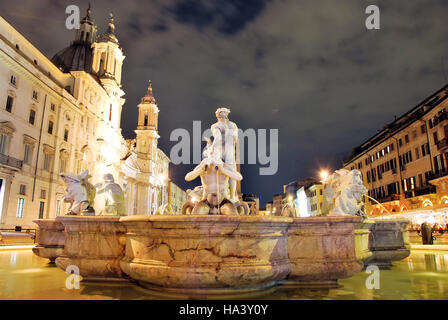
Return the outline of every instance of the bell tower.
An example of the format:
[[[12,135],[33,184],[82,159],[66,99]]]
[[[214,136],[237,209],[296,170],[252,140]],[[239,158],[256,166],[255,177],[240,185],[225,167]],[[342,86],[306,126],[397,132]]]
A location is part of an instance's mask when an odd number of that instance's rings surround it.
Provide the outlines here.
[[[114,82],[117,87],[121,87],[121,76],[123,61],[125,57],[123,54],[122,50],[119,46],[118,40],[115,34],[114,16],[111,12],[110,15],[107,31],[99,36],[97,41],[92,44],[93,52],[92,70],[100,79],[103,84],[106,82]]]
[[[153,165],[157,158],[157,143],[159,136],[157,131],[158,129],[158,116],[159,110],[153,95],[151,81],[149,81],[147,92],[142,98],[140,103],[138,106],[138,123],[137,130],[135,130],[136,136],[136,147],[138,163],[142,172],[148,173],[152,173]]]

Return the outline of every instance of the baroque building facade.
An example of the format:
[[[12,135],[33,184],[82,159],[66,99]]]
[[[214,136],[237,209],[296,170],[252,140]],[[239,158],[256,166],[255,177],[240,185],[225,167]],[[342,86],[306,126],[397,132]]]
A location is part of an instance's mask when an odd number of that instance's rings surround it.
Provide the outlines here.
[[[392,213],[423,212],[439,212],[431,215],[431,219],[440,224],[448,223],[448,90],[448,86],[444,86],[409,111],[386,126],[359,146],[353,149],[352,153],[344,162],[344,168],[349,170],[356,169],[361,172],[364,184],[368,190],[368,195],[376,201],[370,199],[371,207],[367,213],[374,215]],[[419,215],[415,216],[410,215],[411,220],[417,223],[423,221]]]
[[[40,218],[53,218],[66,212],[68,205],[62,201],[66,187],[59,176],[61,172],[79,173],[88,168],[93,184],[102,181],[104,174],[111,173],[125,191],[128,214],[150,214],[169,201],[167,192],[169,159],[157,146],[157,127],[158,109],[150,86],[139,107],[139,119],[135,139],[127,140],[123,138],[120,124],[123,105],[125,101],[121,81],[121,71],[125,57],[116,36],[113,16],[110,17],[107,29],[104,33],[97,35],[97,27],[91,16],[90,7],[75,33],[75,40],[66,48],[59,52],[50,60],[4,19],[0,16],[0,230],[17,226],[24,228],[34,228],[33,220]],[[98,196],[95,203],[96,212],[100,211],[105,201]]]

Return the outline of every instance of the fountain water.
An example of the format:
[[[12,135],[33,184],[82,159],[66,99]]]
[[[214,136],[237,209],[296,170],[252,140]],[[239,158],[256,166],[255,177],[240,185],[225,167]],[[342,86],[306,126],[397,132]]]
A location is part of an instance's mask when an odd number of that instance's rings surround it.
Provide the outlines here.
[[[372,197],[366,194],[365,196],[372,200],[379,205],[388,213],[392,215],[393,214],[378,201]]]

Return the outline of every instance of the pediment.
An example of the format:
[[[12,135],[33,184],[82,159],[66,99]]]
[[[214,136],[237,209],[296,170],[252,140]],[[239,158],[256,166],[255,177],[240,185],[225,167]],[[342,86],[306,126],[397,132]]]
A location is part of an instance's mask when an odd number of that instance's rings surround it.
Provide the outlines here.
[[[0,133],[6,134],[8,135],[12,135],[16,130],[16,129],[12,122],[10,121],[0,121]]]

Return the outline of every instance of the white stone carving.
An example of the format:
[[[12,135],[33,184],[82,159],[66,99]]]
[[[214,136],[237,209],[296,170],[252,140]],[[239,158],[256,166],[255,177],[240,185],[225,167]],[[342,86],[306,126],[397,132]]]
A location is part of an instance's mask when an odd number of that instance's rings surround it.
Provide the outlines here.
[[[61,173],[60,176],[66,184],[66,193],[64,197],[64,202],[72,203],[70,207],[67,214],[70,215],[78,215],[82,214],[87,215],[94,215],[94,211],[93,208],[96,191],[92,184],[87,181],[91,177],[87,170],[79,175],[68,173]]]
[[[228,119],[230,111],[228,108],[218,108],[215,113],[218,121],[210,127],[214,138],[211,148],[215,154],[215,156],[223,161],[226,169],[237,172],[236,154],[238,146],[238,128],[236,124]],[[242,180],[242,176],[240,180],[230,177],[229,178],[229,190],[230,196],[229,200],[234,203],[238,202],[237,187],[237,181]]]
[[[247,206],[244,206],[239,202],[236,190],[237,182],[242,180],[241,174],[237,171],[236,158],[236,150],[238,143],[238,129],[235,123],[229,121],[228,116],[230,110],[226,108],[219,108],[216,112],[218,122],[211,126],[211,130],[214,138],[213,143],[207,139],[207,145],[203,152],[203,161],[184,177],[186,181],[191,181],[199,177],[201,178],[202,188],[202,194],[196,203],[192,198],[198,196],[199,189],[195,189],[194,192],[190,191],[191,196],[188,202],[183,207],[182,214],[223,214],[227,215],[248,214]]]
[[[162,205],[156,210],[155,215],[168,215],[172,214],[172,210],[170,205],[167,203]]]
[[[349,171],[345,169],[336,170],[336,171],[326,179],[324,186],[323,197],[323,208],[322,210],[324,215],[333,216],[349,216],[360,215],[365,217],[364,200],[364,196],[367,191],[363,184],[360,171],[356,170]]]
[[[122,188],[115,182],[112,174],[104,174],[104,182],[94,185],[98,189],[97,194],[99,195],[104,194],[106,201],[106,205],[103,211],[102,210],[102,215],[115,215],[122,216],[126,214],[124,194]]]

